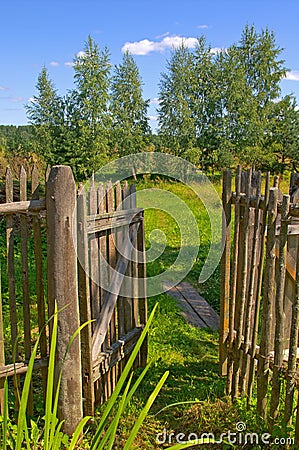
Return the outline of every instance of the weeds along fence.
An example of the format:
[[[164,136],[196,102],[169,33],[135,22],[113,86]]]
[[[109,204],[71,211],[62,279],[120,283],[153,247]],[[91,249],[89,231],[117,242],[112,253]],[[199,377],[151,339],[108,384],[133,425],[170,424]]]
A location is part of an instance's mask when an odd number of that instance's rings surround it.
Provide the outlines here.
[[[221,309],[220,370],[222,374],[227,376],[227,392],[234,398],[246,394],[249,407],[255,389],[259,416],[269,421],[270,430],[279,417],[283,419],[288,426],[291,422],[295,411],[297,417],[295,421],[297,443],[299,438],[298,373],[299,277],[299,248],[298,244],[299,226],[299,204],[298,175],[292,176],[290,191],[293,195],[283,195],[278,188],[278,179],[274,178],[274,187],[270,187],[270,178],[268,173],[263,189],[261,173],[252,171],[242,172],[239,166],[235,178],[235,190],[232,192],[232,175],[230,171],[225,171],[223,177],[223,204],[226,220],[223,227],[224,245],[221,274]]]
[[[34,414],[33,405],[40,405],[40,397],[46,397],[48,356],[51,339],[51,321],[56,300],[58,308],[58,332],[56,352],[55,376],[56,382],[62,369],[62,376],[59,403],[59,418],[65,420],[64,431],[71,434],[83,415],[93,415],[95,406],[110,397],[125,364],[136,343],[147,320],[143,210],[136,207],[136,190],[134,185],[107,182],[105,186],[101,183],[96,184],[92,178],[87,190],[80,184],[77,190],[71,169],[66,166],[54,166],[46,175],[46,180],[39,181],[38,171],[34,166],[30,178],[22,167],[18,180],[14,180],[11,171],[7,169],[5,182],[2,186],[3,197],[0,204],[2,265],[2,294],[0,314],[0,406],[3,412],[3,388],[5,377],[9,378],[16,409],[18,408],[18,397],[31,353],[32,346],[40,334],[39,353],[34,365],[35,370],[28,405],[28,415]],[[135,362],[135,367],[145,366],[147,357],[147,345],[145,341]],[[75,339],[65,355],[71,337],[78,327],[88,322]]]

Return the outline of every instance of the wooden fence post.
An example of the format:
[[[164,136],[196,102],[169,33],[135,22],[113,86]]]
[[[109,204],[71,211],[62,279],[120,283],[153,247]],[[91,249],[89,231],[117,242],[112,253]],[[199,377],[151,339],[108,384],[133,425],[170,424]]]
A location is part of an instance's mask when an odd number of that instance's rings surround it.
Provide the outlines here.
[[[231,171],[227,170],[223,174],[223,193],[222,197],[225,222],[223,220],[223,234],[224,246],[221,263],[221,292],[220,315],[220,325],[219,366],[219,371],[220,375],[227,375],[227,339],[229,332],[229,310],[230,288],[230,257],[231,235],[231,207],[232,185],[232,176]]]
[[[77,259],[74,236],[76,229],[74,225],[74,214],[76,203],[76,187],[71,168],[67,166],[54,166],[49,175],[46,194],[47,224],[48,279],[48,291],[49,311],[53,311],[54,302],[57,301],[58,309],[58,333],[56,353],[55,378],[57,380],[67,346],[73,333],[79,328],[79,314],[77,280]],[[58,418],[65,420],[63,427],[64,433],[72,434],[83,416],[82,405],[82,390],[80,344],[80,339],[78,335],[70,347],[63,366],[58,408]]]

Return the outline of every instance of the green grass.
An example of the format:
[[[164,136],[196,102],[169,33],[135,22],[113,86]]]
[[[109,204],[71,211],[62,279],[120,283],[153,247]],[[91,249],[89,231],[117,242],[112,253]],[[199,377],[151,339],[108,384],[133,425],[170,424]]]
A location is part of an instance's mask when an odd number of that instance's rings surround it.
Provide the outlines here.
[[[158,300],[159,304],[149,335],[149,360],[153,361],[153,367],[149,372],[137,393],[125,418],[121,420],[121,432],[118,437],[117,449],[121,450],[126,441],[130,426],[136,419],[138,412],[165,371],[169,371],[169,375],[151,411],[132,446],[133,450],[147,450],[167,448],[176,442],[174,437],[169,438],[169,433],[197,433],[212,432],[217,436],[229,430],[233,433],[239,420],[245,422],[249,433],[266,433],[267,425],[256,416],[254,407],[248,411],[246,407],[246,399],[241,399],[232,405],[229,398],[225,397],[225,378],[218,375],[218,333],[191,327],[185,322],[175,301],[165,294],[148,299],[150,311]],[[198,276],[204,263],[210,244],[210,229],[207,213],[195,194],[182,184],[164,180],[152,181],[147,180],[138,183],[137,190],[156,188],[168,190],[181,198],[193,212],[200,230],[201,242],[198,256],[187,278],[218,312],[220,307],[220,272],[218,267],[210,279],[202,285],[198,283]],[[150,238],[151,230],[160,229],[166,234],[166,249],[159,258],[148,264],[147,270],[149,277],[162,272],[172,264],[178,253],[180,242],[179,230],[174,221],[164,212],[149,208],[145,213],[146,246],[159,245],[163,241],[158,233]],[[166,444],[156,444],[156,434],[161,433],[166,429],[168,440]],[[286,437],[290,433],[279,425],[274,434]],[[200,448],[232,448],[221,444],[205,445]],[[250,446],[246,448],[262,448],[258,446]],[[220,191],[221,187],[217,184],[216,189]]]

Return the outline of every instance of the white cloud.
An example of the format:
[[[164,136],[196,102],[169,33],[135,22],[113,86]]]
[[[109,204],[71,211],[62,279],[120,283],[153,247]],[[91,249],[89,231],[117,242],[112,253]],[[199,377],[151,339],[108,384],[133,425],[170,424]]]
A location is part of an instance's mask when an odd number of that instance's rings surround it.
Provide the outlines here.
[[[288,71],[286,74],[285,78],[286,80],[299,81],[299,71],[297,70],[293,71]]]
[[[174,35],[176,36],[166,36],[160,41],[153,41],[146,39],[140,41],[132,42],[126,42],[122,48],[122,52],[128,52],[134,55],[146,55],[152,52],[162,52],[169,48],[176,48],[183,44],[189,48],[195,48],[197,44],[197,38],[193,37],[185,37]]]
[[[226,50],[226,48],[215,47],[210,49],[210,53],[214,55],[219,53],[227,51]]]
[[[158,117],[157,116],[149,115],[148,118],[149,120],[156,121],[158,120]]]
[[[8,91],[9,89],[9,88],[2,86],[0,86],[0,91]]]
[[[54,67],[58,67],[59,65],[60,64],[56,61],[51,61],[50,64],[50,66]]]
[[[154,98],[150,100],[150,104],[152,104],[159,105],[160,103],[159,99],[158,98]]]
[[[209,26],[205,24],[201,25],[198,25],[197,28],[200,29],[205,29],[209,28]]]
[[[87,54],[83,51],[80,51],[75,55],[79,58],[84,58],[86,55]]]
[[[68,67],[73,67],[74,63],[72,62],[65,62],[64,65]]]

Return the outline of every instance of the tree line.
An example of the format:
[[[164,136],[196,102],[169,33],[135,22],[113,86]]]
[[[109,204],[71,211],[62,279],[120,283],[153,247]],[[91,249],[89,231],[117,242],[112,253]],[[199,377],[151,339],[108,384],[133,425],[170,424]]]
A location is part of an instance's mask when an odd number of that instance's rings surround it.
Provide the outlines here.
[[[226,49],[215,51],[207,43],[204,37],[200,37],[194,50],[187,48],[183,41],[180,47],[173,50],[159,84],[159,106],[157,110],[158,130],[156,134],[151,133],[148,116],[149,100],[143,100],[142,81],[136,62],[131,54],[125,53],[121,64],[112,67],[108,48],[102,49],[89,37],[82,52],[75,56],[73,63],[75,87],[64,96],[60,96],[45,67],[39,74],[36,87],[37,93],[26,107],[28,119],[32,127],[29,132],[33,150],[48,164],[71,164],[77,179],[83,179],[111,159],[143,151],[162,151],[184,157],[205,170],[216,170],[238,164],[252,165],[263,170],[270,170],[281,173],[288,167],[296,168],[299,161],[299,113],[295,97],[291,94],[281,97],[280,83],[287,73],[285,62],[281,57],[282,49],[276,44],[275,33],[267,29],[257,32],[254,26],[245,26],[239,42]]]

